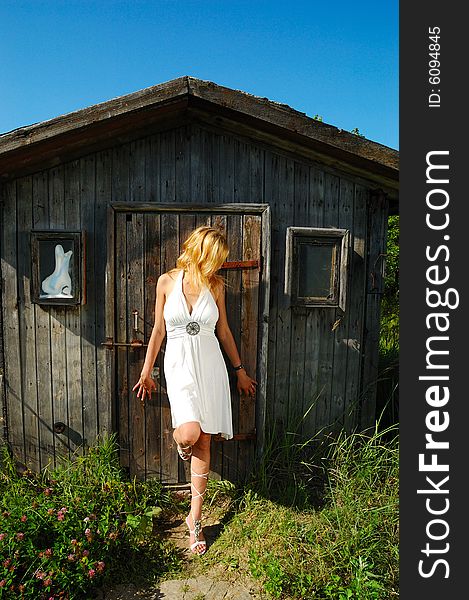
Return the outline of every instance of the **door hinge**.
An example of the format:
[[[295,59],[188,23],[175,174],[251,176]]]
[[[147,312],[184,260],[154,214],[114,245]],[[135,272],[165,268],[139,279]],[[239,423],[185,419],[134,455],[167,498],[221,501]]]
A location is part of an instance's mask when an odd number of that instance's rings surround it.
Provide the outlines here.
[[[107,337],[105,342],[101,342],[101,345],[105,346],[106,348],[111,350],[115,347],[129,347],[132,349],[136,349],[149,346],[141,340],[135,339],[129,342],[114,342],[113,337]]]

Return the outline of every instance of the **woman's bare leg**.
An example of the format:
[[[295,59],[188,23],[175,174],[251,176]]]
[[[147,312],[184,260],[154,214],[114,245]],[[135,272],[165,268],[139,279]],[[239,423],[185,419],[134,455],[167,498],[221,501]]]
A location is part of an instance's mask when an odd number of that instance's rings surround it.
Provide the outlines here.
[[[210,467],[210,449],[211,435],[201,431],[197,442],[193,445],[191,463],[191,487],[192,491],[191,506],[191,511],[188,517],[191,525],[191,529],[194,529],[195,521],[200,521],[202,513],[203,495],[205,493]],[[197,538],[200,540],[206,540],[201,530]],[[198,552],[204,551],[204,546],[198,546],[194,549]],[[194,543],[195,539],[194,534],[191,534],[190,544]]]

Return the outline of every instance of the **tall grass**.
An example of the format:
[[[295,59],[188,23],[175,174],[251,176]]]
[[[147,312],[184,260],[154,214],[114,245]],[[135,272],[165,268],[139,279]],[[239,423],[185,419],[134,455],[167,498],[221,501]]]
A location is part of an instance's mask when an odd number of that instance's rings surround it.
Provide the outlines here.
[[[377,428],[370,435],[341,433],[333,439],[324,436],[320,439],[310,440],[310,444],[291,443],[291,436],[284,434],[282,442],[269,446],[260,469],[262,476],[254,479],[237,500],[237,506],[233,516],[206,559],[209,566],[221,563],[228,569],[236,569],[257,579],[271,598],[309,598],[341,600],[387,600],[398,596],[398,438],[396,426],[384,429]],[[282,448],[285,461],[281,467]],[[291,492],[296,484],[297,492]]]

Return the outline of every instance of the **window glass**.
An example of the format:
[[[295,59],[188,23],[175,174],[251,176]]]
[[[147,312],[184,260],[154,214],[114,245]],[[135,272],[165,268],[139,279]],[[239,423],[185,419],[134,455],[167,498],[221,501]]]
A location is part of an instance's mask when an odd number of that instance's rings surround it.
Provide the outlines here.
[[[321,244],[303,243],[299,242],[298,257],[299,261],[298,284],[298,297],[305,297],[327,298],[333,294],[333,270],[334,246],[330,244]]]

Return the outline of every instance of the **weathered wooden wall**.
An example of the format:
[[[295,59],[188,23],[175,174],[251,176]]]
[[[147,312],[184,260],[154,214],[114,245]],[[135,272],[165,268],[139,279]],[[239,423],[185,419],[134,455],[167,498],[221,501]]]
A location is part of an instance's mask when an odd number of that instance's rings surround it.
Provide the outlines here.
[[[99,432],[112,430],[109,401],[111,383],[107,350],[100,345],[104,338],[104,295],[106,252],[106,207],[108,201],[126,201],[211,203],[237,202],[269,203],[272,211],[272,235],[267,406],[269,423],[275,420],[291,426],[313,405],[301,426],[304,435],[311,435],[335,419],[349,426],[361,418],[365,425],[373,416],[373,382],[376,378],[377,342],[380,292],[370,284],[370,272],[376,268],[379,288],[379,255],[385,251],[387,204],[385,197],[372,198],[368,183],[268,145],[205,126],[193,124],[151,135],[3,184],[2,263],[1,263],[6,394],[10,440],[18,456],[30,462],[32,468],[42,468],[53,455],[73,452],[83,440],[91,442]],[[343,318],[336,309],[320,308],[301,313],[292,311],[283,292],[286,228],[290,226],[324,226],[350,229],[352,250],[348,282],[348,308]],[[30,268],[29,233],[32,228],[83,228],[86,232],[86,304],[78,307],[43,307],[30,302]],[[69,427],[65,435],[52,431],[55,421],[63,421]],[[365,394],[364,410],[355,404]]]

